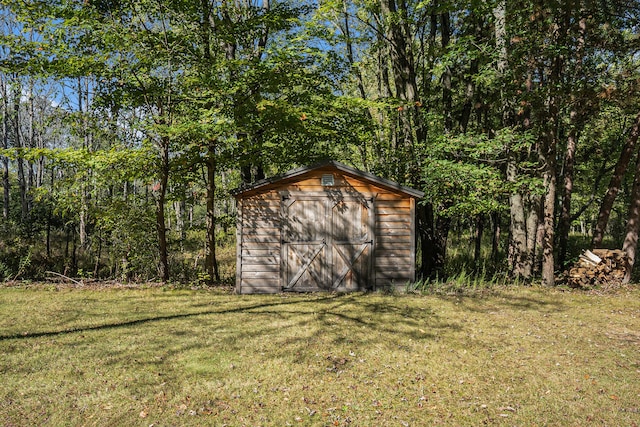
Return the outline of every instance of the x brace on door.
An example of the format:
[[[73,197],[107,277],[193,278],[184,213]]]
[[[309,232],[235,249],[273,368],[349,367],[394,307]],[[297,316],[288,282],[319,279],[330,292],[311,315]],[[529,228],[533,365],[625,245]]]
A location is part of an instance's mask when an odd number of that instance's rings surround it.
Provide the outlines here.
[[[318,274],[314,270],[308,269],[315,259],[320,253],[326,245],[326,243],[324,239],[321,244],[315,250],[311,249],[303,255],[295,248],[295,245],[290,245],[290,247],[299,259],[301,259],[304,263],[296,274],[282,290],[288,290],[292,289],[305,272],[308,270],[313,277],[317,283],[322,284],[322,279],[316,275]]]
[[[345,265],[334,282],[332,286],[334,289],[338,287],[340,283],[344,280],[349,271],[354,271],[353,268],[355,263],[364,252],[368,246],[372,244],[372,241],[368,241],[363,243],[359,250],[355,253],[353,257],[349,260],[345,254],[334,244],[334,248],[336,251],[344,261]]]

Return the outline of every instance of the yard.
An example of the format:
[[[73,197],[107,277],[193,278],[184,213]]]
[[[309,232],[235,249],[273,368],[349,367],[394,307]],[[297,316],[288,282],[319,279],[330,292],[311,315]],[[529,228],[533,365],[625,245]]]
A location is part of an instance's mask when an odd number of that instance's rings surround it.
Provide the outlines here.
[[[162,287],[86,289],[59,288],[52,285],[22,285],[0,287],[0,423],[4,425],[179,425],[252,426],[317,425],[322,426],[509,425],[634,426],[640,424],[640,290],[633,288],[606,295],[529,287],[502,288],[466,296],[437,296],[368,294],[250,295],[240,296],[221,291],[183,290]]]

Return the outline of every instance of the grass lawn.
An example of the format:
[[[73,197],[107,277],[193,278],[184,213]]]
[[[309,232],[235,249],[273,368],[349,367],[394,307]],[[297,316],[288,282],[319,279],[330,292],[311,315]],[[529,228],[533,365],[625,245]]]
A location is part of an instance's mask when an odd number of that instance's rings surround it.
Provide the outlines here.
[[[611,296],[531,288],[499,289],[477,296],[393,296],[380,294],[239,296],[217,291],[192,291],[157,288],[89,290],[31,286],[0,288],[0,425],[85,425],[168,426],[172,425],[257,426],[313,425],[326,426],[508,425],[633,426],[640,424],[640,289],[623,290]]]

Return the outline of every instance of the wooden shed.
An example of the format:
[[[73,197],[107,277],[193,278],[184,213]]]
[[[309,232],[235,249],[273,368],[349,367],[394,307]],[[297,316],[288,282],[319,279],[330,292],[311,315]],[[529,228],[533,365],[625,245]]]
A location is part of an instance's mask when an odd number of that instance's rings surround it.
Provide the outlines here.
[[[285,291],[311,292],[316,291],[345,291],[374,290],[392,286],[401,287],[415,279],[415,203],[424,193],[336,162],[332,161],[308,167],[299,168],[279,176],[257,182],[233,191],[237,204],[237,264],[236,293],[271,293]]]

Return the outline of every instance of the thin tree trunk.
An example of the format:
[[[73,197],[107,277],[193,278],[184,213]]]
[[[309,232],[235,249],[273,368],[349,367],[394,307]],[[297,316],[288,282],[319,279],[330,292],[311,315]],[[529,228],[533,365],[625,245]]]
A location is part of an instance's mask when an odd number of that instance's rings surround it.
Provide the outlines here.
[[[348,5],[346,1],[343,1],[343,25],[342,30],[344,35],[348,62],[355,74],[357,82],[357,86],[360,97],[366,100],[367,96],[360,66],[356,64],[349,20]],[[368,161],[368,147],[367,147],[366,138],[358,148],[361,160],[364,170],[369,170]],[[366,109],[369,120],[373,120],[373,115],[371,109]]]
[[[85,249],[87,242],[87,231],[86,233],[88,210],[88,192],[86,180],[81,183],[80,195],[79,226],[79,236],[81,249]],[[82,116],[83,146],[84,150],[88,149],[88,125],[85,114],[88,114],[88,104],[85,103],[84,90],[81,77],[79,77],[77,82],[78,96],[78,107],[79,111]],[[86,171],[87,175],[90,171]]]
[[[2,123],[2,149],[9,149],[9,106],[8,99],[7,82],[4,74],[0,74],[0,86],[2,98],[2,112],[3,116]],[[9,158],[5,156],[2,156],[3,172],[2,170],[3,192],[3,218],[8,221],[10,210],[10,191],[9,168]]]
[[[476,217],[476,227],[474,251],[474,261],[477,265],[480,261],[482,241],[483,234],[484,228],[484,216],[481,214]]]
[[[93,276],[96,279],[98,279],[98,276],[100,268],[100,264],[102,252],[102,240],[101,236],[98,236],[98,246],[95,260]]]
[[[555,135],[548,135],[549,141],[545,144],[544,163],[543,181],[545,189],[545,193],[543,209],[543,214],[544,236],[542,242],[542,283],[546,286],[553,286],[555,282],[554,241],[555,215],[556,183],[556,167],[555,163],[556,147]]]
[[[170,277],[168,259],[168,249],[167,242],[165,214],[166,194],[168,182],[169,166],[169,142],[168,137],[163,137],[161,142],[160,159],[160,170],[159,183],[157,184],[156,207],[156,224],[158,240],[159,258],[159,262],[158,271],[160,279],[164,282],[168,281]]]
[[[560,217],[558,231],[559,248],[558,253],[558,263],[561,269],[564,268],[568,247],[569,234],[572,220],[571,215],[571,203],[573,187],[575,156],[577,137],[577,131],[574,124],[571,129],[568,138],[565,156],[564,171],[563,175],[564,179],[563,193]],[[575,110],[571,112],[572,123],[575,119],[577,113]]]
[[[576,147],[578,136],[578,131],[584,110],[578,111],[581,103],[575,102],[571,105],[570,118],[570,126],[565,156],[564,171],[563,193],[560,218],[558,230],[558,240],[559,244],[558,257],[558,264],[561,269],[564,269],[568,246],[569,235],[572,221],[571,214],[571,203],[573,188],[575,157]],[[584,51],[586,25],[586,20],[583,10],[580,10],[579,33],[576,45],[574,75],[579,78],[582,74],[582,67]]]
[[[360,68],[355,61],[351,32],[349,22],[348,5],[346,1],[343,1],[343,25],[342,29],[345,40],[348,61],[356,76],[358,91],[362,99],[367,99],[365,88],[362,75]]]
[[[542,196],[530,194],[527,197],[527,207],[528,211],[526,217],[526,253],[524,254],[526,261],[525,265],[526,277],[530,278],[535,275],[537,262],[539,257],[539,246],[543,238],[539,234],[540,222],[542,207]]]
[[[21,88],[19,84],[14,86],[13,101],[13,115],[14,147],[18,149],[18,153],[16,160],[18,179],[18,185],[20,192],[21,214],[21,221],[26,222],[28,215],[27,192],[27,186],[24,169],[24,160],[21,153],[23,146],[20,124],[20,114]]]
[[[514,191],[509,197],[510,215],[510,238],[508,254],[508,263],[510,267],[510,272],[513,277],[520,278],[529,279],[531,270],[528,268],[527,233],[525,209],[524,200],[522,194],[518,191]],[[507,165],[507,182],[515,183],[517,176],[517,168],[514,157],[511,154]]]
[[[45,165],[45,156],[40,156],[38,160],[37,169],[36,182],[36,186],[39,188],[43,186],[45,175],[46,170]],[[41,132],[40,134],[39,132],[37,140],[37,147],[40,149],[44,149],[45,147],[44,139]]]
[[[450,133],[453,127],[452,110],[452,72],[450,67],[446,65],[442,78],[442,103],[444,118],[444,129],[445,133]],[[442,48],[446,51],[450,41],[450,17],[448,11],[440,15]]]
[[[417,172],[415,158],[413,154],[416,140],[420,141],[424,140],[424,127],[422,121],[422,117],[418,112],[419,105],[417,81],[417,77],[407,20],[407,6],[403,0],[381,0],[380,4],[383,17],[388,24],[386,35],[389,45],[392,70],[396,96],[404,103],[398,109],[397,145],[394,150],[396,154],[395,165],[397,179],[405,180],[408,172],[413,176]]]
[[[72,229],[72,234],[71,232],[72,240],[72,245],[71,274],[75,275],[78,271],[77,251],[76,236],[75,229]]]
[[[628,267],[622,283],[628,283],[630,280],[635,262],[635,258],[638,240],[638,233],[640,229],[640,152],[637,156],[636,165],[636,169],[630,203],[628,213],[628,218],[625,237],[622,248],[628,259]]]
[[[421,262],[419,274],[423,280],[436,274],[435,263],[435,255],[434,246],[430,243],[435,240],[432,234],[435,230],[434,225],[434,218],[433,207],[431,203],[426,203],[422,204],[418,204],[416,211],[417,215],[417,231],[419,239],[421,252]]]
[[[495,34],[496,46],[498,53],[498,58],[496,66],[499,73],[503,74],[507,66],[507,46],[506,39],[507,35],[506,28],[506,0],[499,0],[493,10],[493,14],[495,19],[495,28],[494,32]]]
[[[51,230],[53,215],[53,200],[50,200],[50,204],[48,208],[47,217],[46,240],[46,255],[48,259],[51,257]],[[51,170],[51,191],[53,191],[55,173],[55,169],[52,165]]]
[[[216,254],[216,237],[215,233],[216,223],[215,209],[216,177],[217,162],[215,150],[216,150],[216,140],[210,140],[208,146],[206,165],[206,174],[204,178],[207,190],[206,197],[206,229],[205,252],[205,269],[208,275],[208,284],[213,284],[214,281],[219,282],[220,278]],[[210,38],[211,32],[215,31],[216,27],[209,6],[209,2],[205,0],[201,0],[203,23],[202,28],[203,50],[203,56],[206,64],[212,61]],[[229,41],[223,44],[227,60],[235,60],[235,45]],[[251,170],[245,166],[241,168],[241,179],[250,181]],[[265,30],[258,45],[264,47],[267,41],[268,34]],[[263,0],[263,7],[266,11],[269,7],[268,1]]]
[[[448,236],[451,225],[451,218],[440,215],[438,215],[436,219],[435,238],[434,243],[435,251],[435,268],[437,272],[445,272],[446,255]]]
[[[494,266],[498,264],[500,244],[501,228],[501,216],[499,212],[493,212],[491,215],[492,219],[492,223],[493,228],[492,233],[492,240],[491,259]]]
[[[211,142],[208,148],[207,169],[207,189],[206,202],[207,206],[206,213],[206,234],[207,238],[206,241],[205,260],[206,270],[209,277],[209,284],[212,285],[214,280],[219,283],[220,277],[216,254],[216,241],[215,230],[216,226],[215,205],[215,196],[216,188],[215,179],[216,169],[215,146],[215,142]]]
[[[476,85],[474,79],[470,76],[474,76],[478,75],[478,69],[479,65],[477,59],[472,59],[469,66],[468,75],[464,77],[466,87],[464,101],[462,108],[462,112],[459,119],[459,128],[461,133],[466,134],[473,109],[474,103],[482,104],[476,90]],[[483,18],[477,16],[473,18],[474,37],[480,44],[483,37],[482,32],[482,27],[479,20]]]
[[[36,148],[35,116],[35,103],[34,94],[35,86],[33,78],[29,78],[28,117],[29,127],[28,142],[28,146],[31,150]],[[29,190],[35,186],[35,180],[34,165],[32,161],[27,161],[27,210],[32,211],[32,197],[29,196]]]
[[[536,118],[539,122],[542,130],[538,146],[539,156],[541,163],[545,193],[542,212],[543,216],[542,223],[544,227],[544,235],[542,241],[542,269],[541,273],[542,285],[550,287],[555,285],[555,256],[554,252],[555,238],[555,212],[557,185],[557,151],[559,120],[559,102],[557,91],[560,85],[564,69],[565,57],[557,54],[553,59],[548,76],[548,80],[545,84],[548,95],[545,103],[546,107],[537,111],[539,114]],[[552,31],[553,42],[562,45],[566,43],[567,28],[569,19],[567,14],[564,25]]]
[[[640,111],[636,117],[629,136],[626,141],[616,165],[610,180],[607,191],[602,201],[600,208],[591,243],[591,247],[595,248],[601,245],[606,227],[610,216],[615,199],[619,191],[621,183],[634,152],[640,133]]]

